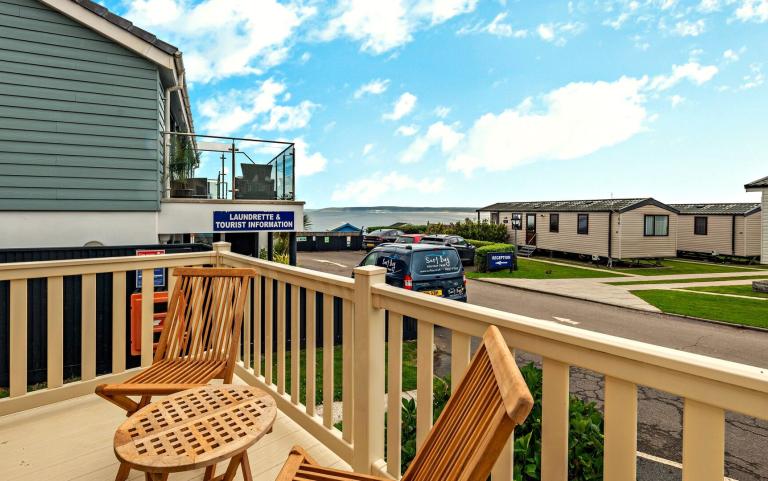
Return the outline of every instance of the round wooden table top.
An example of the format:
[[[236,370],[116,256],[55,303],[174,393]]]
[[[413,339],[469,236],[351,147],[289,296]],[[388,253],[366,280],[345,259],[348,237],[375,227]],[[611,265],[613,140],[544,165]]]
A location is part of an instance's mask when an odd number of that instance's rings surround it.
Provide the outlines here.
[[[208,466],[233,457],[250,447],[270,430],[276,417],[275,403],[270,395],[254,387],[235,385],[211,385],[179,392],[152,403],[133,414],[117,429],[114,439],[114,450],[119,460],[145,472],[180,472]]]

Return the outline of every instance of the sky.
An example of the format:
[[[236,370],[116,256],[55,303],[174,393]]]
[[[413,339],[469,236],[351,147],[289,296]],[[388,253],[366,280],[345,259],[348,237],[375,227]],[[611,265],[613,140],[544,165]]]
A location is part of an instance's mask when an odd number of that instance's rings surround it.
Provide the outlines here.
[[[743,185],[768,173],[768,0],[636,0],[542,1],[486,0],[339,0],[331,3],[308,0],[105,0],[104,5],[182,50],[197,133],[296,141],[297,197],[311,208],[378,205],[478,207],[501,201],[650,197],[666,202],[759,202],[759,194],[744,192]],[[206,157],[199,173],[214,179],[220,164]]]

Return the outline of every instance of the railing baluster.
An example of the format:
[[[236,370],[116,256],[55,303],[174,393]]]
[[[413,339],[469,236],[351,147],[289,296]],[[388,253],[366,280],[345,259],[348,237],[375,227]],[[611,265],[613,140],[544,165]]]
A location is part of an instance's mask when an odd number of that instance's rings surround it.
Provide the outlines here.
[[[433,356],[434,334],[434,326],[428,322],[419,320],[417,334],[417,416],[416,443],[417,449],[421,447],[433,423]]]
[[[286,311],[285,298],[286,284],[278,281],[277,286],[277,374],[277,390],[279,394],[285,394],[285,378],[286,370],[285,366],[286,342]]]
[[[342,364],[343,368],[342,387],[342,403],[343,407],[342,415],[343,435],[342,437],[345,441],[352,442],[354,409],[353,404],[354,395],[353,391],[354,371],[354,366],[355,362],[354,357],[354,304],[350,301],[345,299],[342,304]]]
[[[27,279],[15,279],[10,281],[10,339],[9,345],[10,349],[9,394],[13,398],[27,393],[27,299],[28,292]]]
[[[491,479],[493,481],[513,481],[514,463],[513,465],[514,449],[514,435],[511,435],[502,450],[492,470]]]
[[[305,401],[307,414],[310,416],[315,416],[316,378],[316,291],[307,289],[306,294],[306,397]]]
[[[605,376],[605,394],[604,409],[605,415],[604,432],[605,436],[604,445],[604,480],[609,481],[634,481],[636,477],[637,425],[637,388],[635,384],[617,378]]]
[[[568,467],[569,398],[569,365],[547,358],[543,358],[542,418],[542,442],[541,481],[567,481]]]
[[[261,364],[261,357],[262,353],[261,344],[262,331],[261,324],[261,315],[262,303],[261,292],[262,276],[256,275],[253,280],[252,312],[253,316],[253,364],[254,374],[257,376],[261,375],[262,371]]]
[[[153,339],[154,323],[153,319],[154,309],[154,269],[142,269],[142,284],[141,293],[142,297],[141,322],[141,366],[146,367],[151,365],[153,360]]]
[[[333,424],[333,406],[334,374],[334,358],[333,297],[325,293],[323,296],[323,371],[322,375],[323,391],[323,424],[329,429]]]
[[[82,285],[81,302],[81,380],[89,380],[94,378],[96,374],[96,274],[87,274],[82,276],[81,287]],[[150,282],[154,279],[150,276]]]
[[[724,477],[724,431],[725,421],[723,409],[686,398],[684,403],[683,422],[683,481],[722,481]]]
[[[242,355],[242,360],[246,369],[251,369],[251,325],[252,327],[251,310],[252,304],[250,287],[246,293],[246,298],[244,307],[243,322]]]
[[[397,479],[401,474],[401,440],[402,412],[401,408],[402,376],[402,348],[403,316],[390,311],[389,316],[387,373],[388,377],[387,382],[387,427],[387,472]]]
[[[112,373],[119,373],[125,371],[126,357],[126,275],[125,271],[113,272],[112,281]],[[171,282],[171,273],[169,269],[169,291]]]
[[[300,370],[300,315],[300,298],[300,290],[298,285],[292,285],[291,288],[291,401],[295,404],[299,404],[299,388],[301,379]]]
[[[47,279],[47,388],[55,388],[63,385],[63,276],[55,276]]]
[[[265,340],[264,344],[265,358],[264,366],[265,380],[266,384],[271,385],[273,378],[272,351],[273,353],[273,292],[274,282],[272,278],[267,277],[265,280],[265,294],[263,302],[265,313]]]
[[[456,331],[452,331],[451,336],[451,392],[453,393],[458,387],[470,362],[470,348],[471,338],[469,335]]]

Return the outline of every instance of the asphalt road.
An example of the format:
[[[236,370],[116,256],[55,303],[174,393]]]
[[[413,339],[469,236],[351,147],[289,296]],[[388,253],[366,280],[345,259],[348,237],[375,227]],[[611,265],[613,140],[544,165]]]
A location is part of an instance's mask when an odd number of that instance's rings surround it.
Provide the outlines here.
[[[468,281],[468,298],[470,303],[567,325],[760,367],[768,367],[768,333],[684,319],[667,315],[633,310],[523,290],[477,281]],[[638,405],[638,450],[676,463],[682,460],[682,400],[672,395],[640,386]],[[733,413],[726,413],[726,476],[741,481],[768,480],[768,423]],[[362,252],[301,252],[299,256],[299,266],[347,276],[363,256]],[[602,406],[603,392],[603,375],[579,368],[571,368],[571,393]],[[638,480],[680,480],[680,470],[641,459],[638,464]],[[451,334],[437,330],[436,345],[443,358],[449,356]],[[519,362],[540,361],[535,355],[519,353]],[[438,371],[446,364],[438,354]]]

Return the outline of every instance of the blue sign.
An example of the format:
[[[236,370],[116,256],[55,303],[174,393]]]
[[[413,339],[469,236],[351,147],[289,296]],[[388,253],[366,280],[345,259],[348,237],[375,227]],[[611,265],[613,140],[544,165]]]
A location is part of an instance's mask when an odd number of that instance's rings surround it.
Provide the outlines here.
[[[509,252],[507,253],[490,253],[486,255],[487,266],[489,271],[503,269],[507,268],[513,270],[516,266],[515,252]]]
[[[290,211],[214,211],[213,216],[213,232],[238,232],[261,231],[291,231],[295,230],[294,217],[294,212]]]
[[[155,287],[161,287],[165,285],[165,268],[155,268],[153,274]],[[142,287],[142,270],[136,270],[136,288],[139,289]]]

